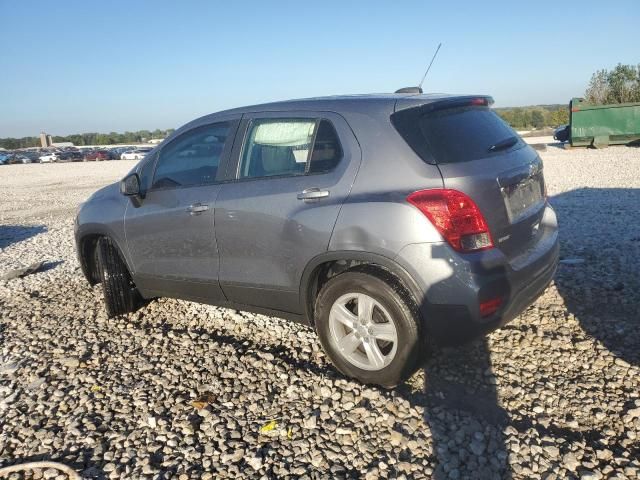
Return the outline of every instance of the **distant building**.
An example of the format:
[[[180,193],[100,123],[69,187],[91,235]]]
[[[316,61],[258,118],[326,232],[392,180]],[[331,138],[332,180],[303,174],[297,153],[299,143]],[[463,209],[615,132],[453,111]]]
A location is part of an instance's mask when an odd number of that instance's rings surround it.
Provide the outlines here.
[[[42,149],[43,148],[54,147],[63,148],[68,147],[72,147],[75,145],[71,142],[62,142],[54,143],[51,135],[50,135],[45,132],[41,132],[39,136]]]

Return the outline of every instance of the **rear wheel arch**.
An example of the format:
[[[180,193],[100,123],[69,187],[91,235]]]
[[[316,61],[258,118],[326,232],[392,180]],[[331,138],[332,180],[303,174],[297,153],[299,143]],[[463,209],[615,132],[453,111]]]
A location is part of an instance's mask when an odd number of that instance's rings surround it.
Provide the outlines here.
[[[377,265],[360,264],[330,278],[321,289],[316,301],[317,333],[324,350],[336,368],[345,375],[363,382],[381,385],[386,388],[394,387],[414,373],[419,364],[423,350],[423,338],[421,322],[413,302],[397,278]]]
[[[390,258],[375,254],[364,252],[342,251],[344,252],[330,252],[314,258],[307,266],[303,274],[300,292],[303,312],[309,324],[315,329],[315,317],[314,312],[316,299],[323,285],[331,278],[338,274],[348,271],[359,271],[371,274],[389,283],[398,285],[404,294],[416,307],[416,314],[418,315],[420,300],[423,296],[416,283],[407,271]]]

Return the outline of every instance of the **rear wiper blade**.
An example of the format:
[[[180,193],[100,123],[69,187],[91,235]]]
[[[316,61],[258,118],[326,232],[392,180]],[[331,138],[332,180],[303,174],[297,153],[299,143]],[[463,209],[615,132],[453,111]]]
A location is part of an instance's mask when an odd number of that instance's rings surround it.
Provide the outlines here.
[[[503,150],[511,147],[518,142],[518,136],[511,136],[496,143],[490,146],[488,149],[489,152],[493,152]]]

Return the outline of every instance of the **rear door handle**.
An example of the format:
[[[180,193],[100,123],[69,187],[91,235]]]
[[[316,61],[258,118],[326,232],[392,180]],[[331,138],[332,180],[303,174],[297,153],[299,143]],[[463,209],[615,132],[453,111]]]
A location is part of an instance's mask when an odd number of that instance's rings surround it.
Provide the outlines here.
[[[311,200],[318,200],[322,198],[328,197],[330,193],[329,190],[322,189],[314,187],[315,188],[309,188],[304,190],[297,195],[297,199],[306,201]]]
[[[205,204],[196,203],[191,205],[187,208],[187,212],[189,212],[191,216],[192,215],[198,215],[208,210],[209,206]]]

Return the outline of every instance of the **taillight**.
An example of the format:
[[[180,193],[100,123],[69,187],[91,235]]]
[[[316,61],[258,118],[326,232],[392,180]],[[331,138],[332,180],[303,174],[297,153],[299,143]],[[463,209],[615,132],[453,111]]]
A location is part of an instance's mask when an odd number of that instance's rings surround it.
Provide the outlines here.
[[[493,248],[493,242],[485,218],[473,200],[465,194],[456,190],[448,189],[428,189],[414,192],[407,197],[407,201],[418,208],[431,222],[445,239],[456,251],[469,252]]]
[[[481,317],[486,317],[491,315],[497,311],[500,307],[502,303],[502,297],[497,297],[492,299],[484,301],[479,303],[479,309]]]

